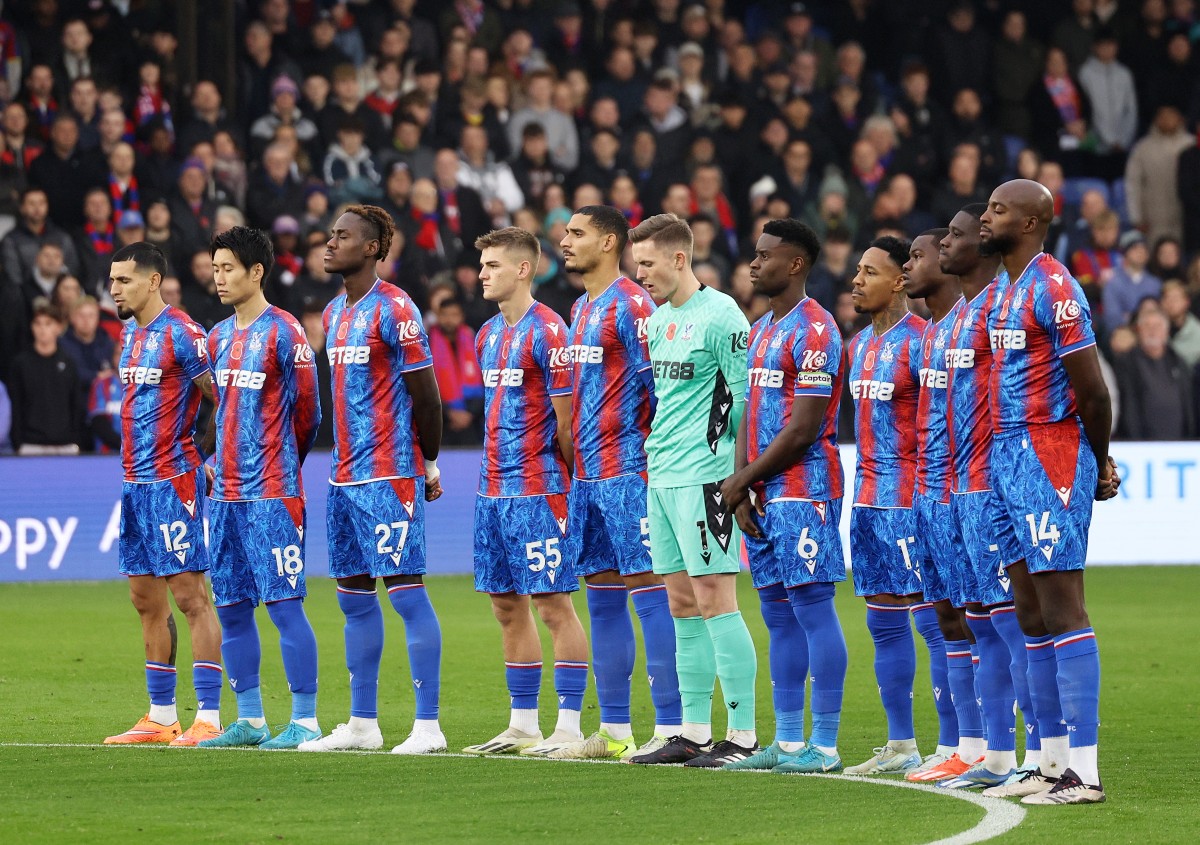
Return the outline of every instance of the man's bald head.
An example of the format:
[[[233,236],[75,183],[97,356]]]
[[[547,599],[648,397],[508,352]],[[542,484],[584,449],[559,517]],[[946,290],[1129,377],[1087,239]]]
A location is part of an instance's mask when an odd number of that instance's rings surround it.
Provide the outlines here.
[[[981,217],[981,254],[1006,255],[1017,249],[1021,244],[1036,241],[1036,246],[1040,248],[1054,216],[1053,196],[1046,187],[1035,181],[1023,179],[1004,182],[993,191],[986,210]]]

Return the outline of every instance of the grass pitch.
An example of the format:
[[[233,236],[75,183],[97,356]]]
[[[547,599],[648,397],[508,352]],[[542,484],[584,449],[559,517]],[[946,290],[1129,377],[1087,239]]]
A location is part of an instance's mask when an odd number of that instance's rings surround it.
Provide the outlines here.
[[[944,796],[836,779],[505,759],[401,758],[389,755],[96,747],[105,736],[125,729],[146,710],[139,627],[123,582],[0,585],[0,843],[173,841],[178,842],[725,842],[929,842],[958,835],[985,820],[985,808]],[[1094,807],[1031,808],[1018,827],[996,840],[1107,843],[1192,841],[1200,814],[1195,747],[1200,736],[1194,663],[1200,625],[1189,604],[1200,585],[1200,567],[1094,569],[1088,576],[1090,612],[1100,638],[1103,668],[1101,767],[1110,803]],[[507,705],[498,632],[485,597],[474,594],[466,577],[428,579],[444,632],[442,723],[453,750],[490,737],[506,725]],[[885,736],[862,605],[843,584],[837,598],[851,656],[839,750],[848,766],[866,758]],[[343,657],[342,620],[330,583],[313,582],[307,606],[319,639],[321,665],[320,722],[327,731],[346,718],[349,691]],[[381,720],[387,749],[404,739],[413,716],[401,620],[385,604],[388,629],[380,691]],[[271,725],[286,723],[290,706],[273,628],[261,611],[264,700]],[[740,599],[760,651],[759,739],[769,741],[773,732],[765,634],[747,578]],[[918,636],[917,733],[923,750],[933,750],[937,726]],[[193,716],[186,628],[180,616],[179,712],[186,727]],[[634,680],[634,733],[644,740],[654,718],[641,668]],[[544,673],[542,729],[553,729],[555,700],[550,671]],[[584,711],[584,730],[594,730],[599,715],[591,686]],[[225,692],[224,718],[235,718],[232,695]],[[723,708],[717,707],[715,731],[723,733]]]

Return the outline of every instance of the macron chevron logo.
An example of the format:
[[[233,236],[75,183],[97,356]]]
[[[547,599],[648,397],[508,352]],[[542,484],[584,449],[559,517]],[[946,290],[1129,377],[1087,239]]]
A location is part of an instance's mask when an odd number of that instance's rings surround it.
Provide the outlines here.
[[[824,323],[820,322],[814,322],[812,325],[818,336],[822,336],[824,331],[826,327]]]
[[[194,498],[190,500],[183,503],[184,509],[188,512],[189,516],[194,518],[195,512],[196,502]]]
[[[1064,506],[1068,506],[1072,491],[1070,487],[1064,486],[1056,490],[1056,493],[1064,505]]]
[[[1055,273],[1048,276],[1055,281],[1057,285],[1061,286],[1064,281],[1063,274]]]
[[[546,326],[556,337],[558,333],[558,328],[557,324],[550,323]]]
[[[642,306],[644,302],[644,298],[640,295],[634,295],[630,298],[639,306]]]

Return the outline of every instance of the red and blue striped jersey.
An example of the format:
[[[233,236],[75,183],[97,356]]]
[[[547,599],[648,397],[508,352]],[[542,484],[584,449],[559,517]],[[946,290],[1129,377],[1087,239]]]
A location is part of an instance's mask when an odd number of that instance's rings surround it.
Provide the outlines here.
[[[630,279],[621,276],[593,300],[584,295],[573,305],[570,344],[573,375],[572,432],[574,447],[575,478],[597,480],[646,471],[647,461],[644,445],[650,430],[650,401],[645,374],[651,367],[647,342],[647,320],[656,307],[646,291]]]
[[[121,409],[122,458],[125,481],[143,483],[165,480],[194,470],[203,461],[193,439],[201,394],[193,380],[208,372],[208,351],[205,331],[178,308],[168,306],[143,328],[131,319],[124,328],[119,373],[124,388]]]
[[[402,375],[433,365],[427,335],[415,304],[403,290],[378,278],[371,290],[351,306],[343,292],[325,308],[324,321],[332,386],[334,443],[330,481],[335,484],[355,484],[384,479],[407,478],[424,475],[424,462],[413,421],[413,401]]]
[[[764,482],[759,492],[765,500],[796,499],[823,502],[843,497],[843,473],[837,441],[837,421],[842,389],[843,369],[843,347],[836,321],[815,299],[805,298],[777,322],[770,311],[751,327],[749,338],[749,375],[746,394],[747,403],[745,415],[747,459],[750,463],[759,457],[790,422],[795,398],[803,396],[828,397],[828,402],[817,438],[796,464]]]
[[[1090,309],[1083,290],[1064,265],[1049,254],[1039,253],[1014,282],[1010,280],[1007,271],[1002,268],[998,276],[1001,292],[995,308],[989,314],[988,327],[993,356],[989,399],[994,430],[998,432],[1033,425],[1050,424],[1076,417],[1075,396],[1061,359],[1065,356],[1096,344]]]
[[[246,329],[237,329],[234,315],[215,325],[209,336],[209,355],[214,376],[217,431],[213,499],[232,501],[295,497],[303,495],[300,465],[314,442],[321,416],[314,355],[299,321],[276,306],[269,306]]]
[[[917,492],[941,502],[948,503],[951,483],[951,462],[947,415],[948,373],[946,366],[946,354],[957,310],[962,301],[961,296],[953,308],[938,322],[926,322],[921,341],[920,390],[917,411],[918,450],[917,479]]]
[[[857,461],[854,504],[882,508],[911,508],[913,501],[917,459],[917,433],[916,420],[920,380],[919,372],[921,339],[926,320],[908,312],[902,319],[878,337],[869,325],[851,340],[849,348],[850,395],[855,404],[855,429],[857,445]]]
[[[950,342],[945,354],[948,377],[947,398],[947,416],[952,466],[953,493],[978,492],[993,489],[990,479],[990,457],[993,433],[988,398],[988,389],[992,366],[992,352],[987,329],[988,313],[996,302],[998,286],[994,280],[970,301],[960,300],[946,318],[952,322]]]
[[[495,497],[515,497],[563,493],[569,489],[568,467],[556,440],[557,420],[550,397],[570,395],[572,373],[566,326],[552,309],[536,301],[514,326],[509,326],[501,313],[488,320],[477,334],[476,347],[483,377],[485,404],[485,438],[479,494]]]

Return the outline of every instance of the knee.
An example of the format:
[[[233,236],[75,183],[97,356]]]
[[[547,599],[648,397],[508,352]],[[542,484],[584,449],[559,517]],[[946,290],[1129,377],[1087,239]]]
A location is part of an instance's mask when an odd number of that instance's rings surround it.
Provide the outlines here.
[[[553,632],[559,632],[579,623],[573,607],[569,601],[549,603],[538,607],[539,615],[547,627]]]
[[[131,592],[131,600],[135,609],[143,619],[166,619],[170,613],[169,606],[164,597],[147,595]]]
[[[212,607],[208,593],[202,588],[175,593],[175,602],[179,609],[190,621],[211,613]]]

